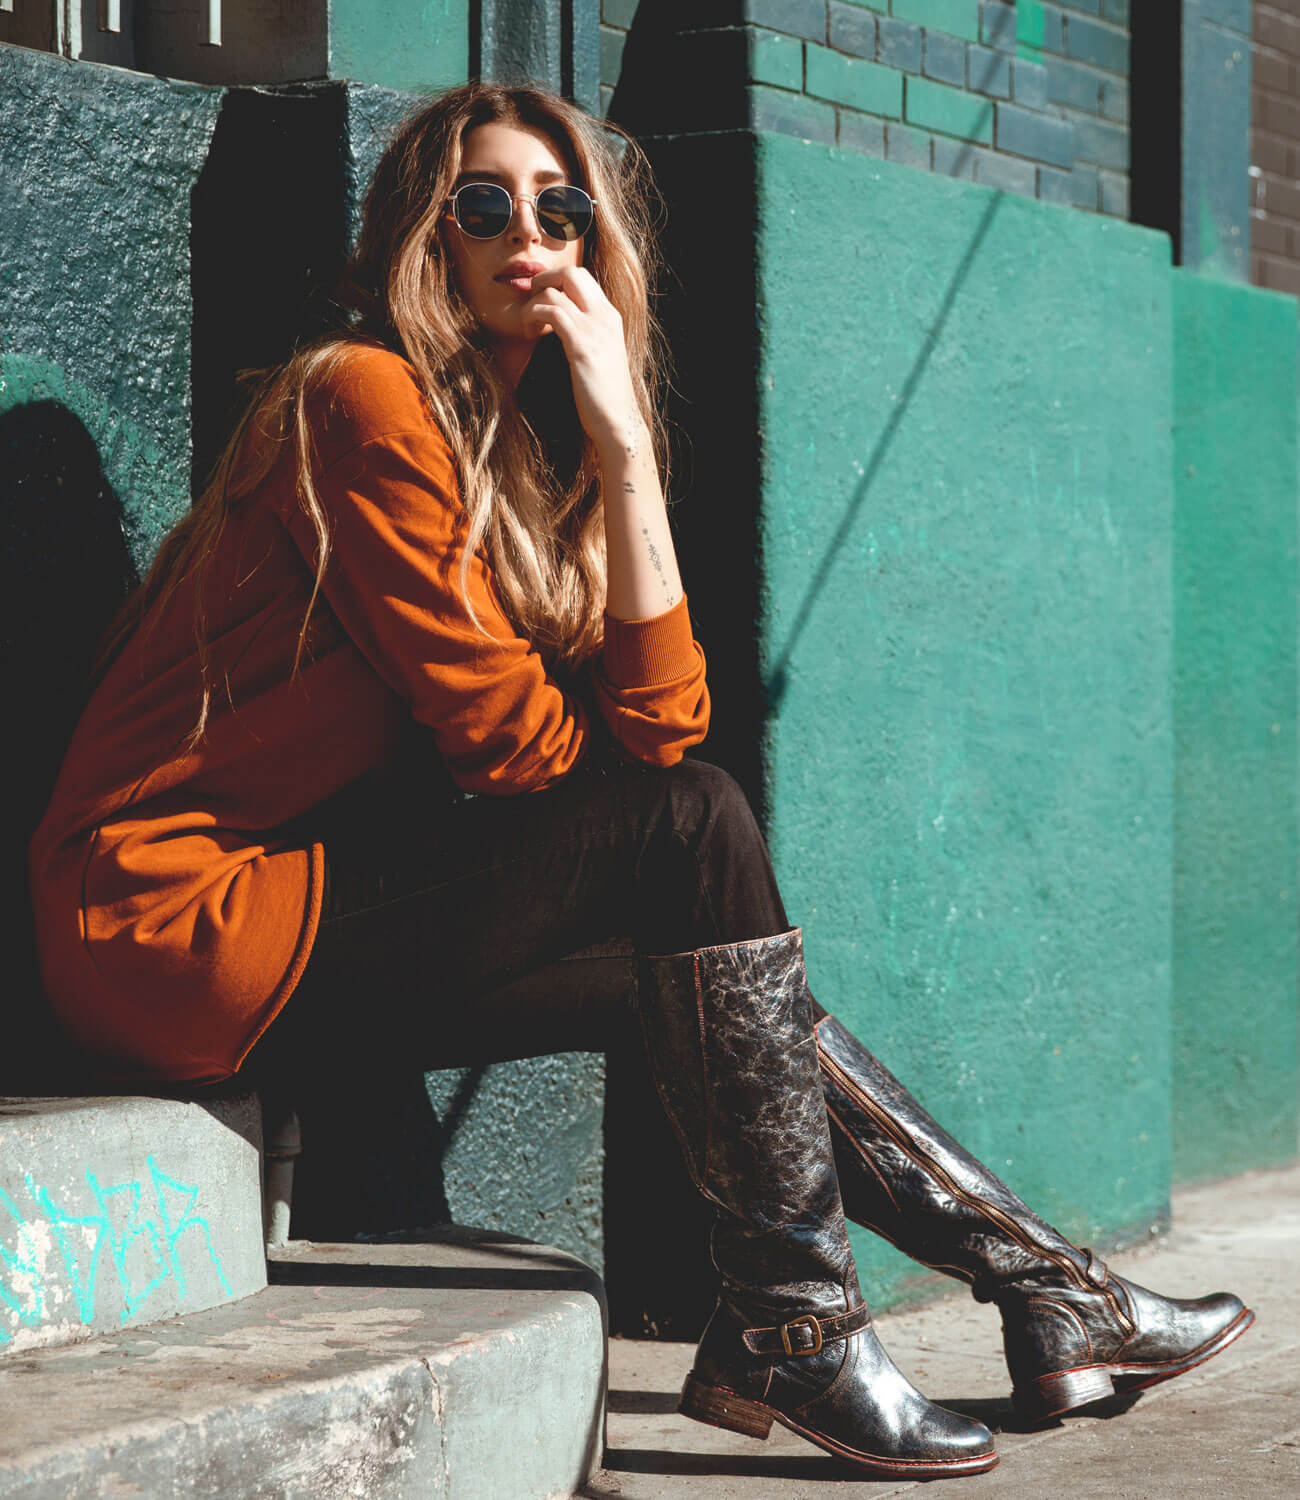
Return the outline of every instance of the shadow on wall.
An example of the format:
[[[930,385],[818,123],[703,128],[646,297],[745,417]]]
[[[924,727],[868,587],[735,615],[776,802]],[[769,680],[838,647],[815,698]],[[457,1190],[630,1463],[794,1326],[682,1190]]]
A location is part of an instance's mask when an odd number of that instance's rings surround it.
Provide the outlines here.
[[[324,329],[347,251],[350,193],[346,170],[347,86],[326,83],[282,91],[230,90],[225,97],[206,161],[191,195],[192,374],[193,474],[196,493],[224,445],[242,403],[238,372],[270,368]],[[421,1071],[415,1066],[380,1077],[314,1075],[296,1087],[293,1103],[301,1118],[305,1148],[295,1172],[293,1235],[324,1240],[446,1222],[451,1218],[439,1165],[449,1136],[433,1113]]]
[[[87,697],[98,643],[118,606],[136,581],[123,532],[121,502],[107,479],[96,443],[82,421],[61,402],[40,399],[0,413],[0,463],[8,481],[3,490],[5,540],[2,589],[5,606],[2,692],[11,729],[7,744],[8,788],[2,815],[4,946],[7,957],[7,1003],[0,1049],[0,1089],[33,1093],[67,1077],[68,1058],[41,994],[34,951],[26,873],[26,847],[48,801],[68,740]]]
[[[236,373],[273,366],[321,329],[332,289],[347,254],[348,198],[344,167],[346,93],[340,85],[324,85],[287,93],[231,89],[224,98],[205,164],[191,193],[192,376],[193,474],[196,492],[224,444],[242,402]]]
[[[714,29],[722,23],[704,13],[698,0],[660,0],[638,6],[626,36],[619,78],[609,110],[610,119],[635,136],[735,127],[737,105],[743,112],[744,70],[726,65],[734,59],[720,57],[720,49],[734,39],[729,32]]]

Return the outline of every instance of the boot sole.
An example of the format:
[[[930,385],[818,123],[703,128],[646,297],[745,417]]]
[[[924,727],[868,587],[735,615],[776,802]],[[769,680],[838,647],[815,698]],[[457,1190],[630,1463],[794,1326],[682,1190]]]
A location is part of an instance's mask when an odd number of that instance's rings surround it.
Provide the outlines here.
[[[1142,1363],[1112,1363],[1078,1367],[1041,1376],[1032,1385],[1017,1387],[1013,1394],[1013,1403],[1018,1414],[1030,1421],[1045,1421],[1118,1394],[1134,1393],[1182,1374],[1204,1363],[1228,1347],[1254,1323],[1256,1317],[1250,1309],[1243,1309],[1236,1319],[1212,1339],[1181,1359],[1158,1364]]]
[[[822,1434],[803,1426],[785,1413],[719,1386],[708,1385],[691,1376],[687,1377],[678,1407],[680,1413],[696,1421],[761,1440],[766,1440],[775,1421],[835,1457],[868,1473],[889,1477],[908,1477],[916,1479],[951,1477],[987,1472],[998,1464],[998,1454],[994,1452],[950,1460],[891,1458],[851,1449]]]

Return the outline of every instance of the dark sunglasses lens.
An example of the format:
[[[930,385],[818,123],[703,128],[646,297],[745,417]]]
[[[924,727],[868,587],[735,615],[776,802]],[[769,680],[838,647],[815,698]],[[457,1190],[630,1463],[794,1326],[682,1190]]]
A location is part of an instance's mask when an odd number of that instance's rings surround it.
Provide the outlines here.
[[[509,225],[513,212],[513,201],[504,187],[492,184],[470,184],[458,190],[452,199],[456,221],[463,232],[473,238],[490,239],[502,234]]]
[[[594,216],[594,206],[591,199],[583,190],[569,186],[546,187],[537,197],[536,210],[539,226],[544,234],[554,239],[573,241],[582,238],[591,226]]]

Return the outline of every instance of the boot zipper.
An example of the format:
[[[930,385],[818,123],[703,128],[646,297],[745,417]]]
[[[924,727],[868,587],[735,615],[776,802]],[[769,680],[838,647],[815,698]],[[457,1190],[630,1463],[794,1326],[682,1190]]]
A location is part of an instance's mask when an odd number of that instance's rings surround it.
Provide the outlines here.
[[[819,1060],[840,1088],[853,1099],[904,1152],[920,1162],[945,1188],[952,1196],[993,1221],[1023,1248],[1042,1256],[1063,1271],[1083,1290],[1100,1291],[1110,1304],[1118,1321],[1130,1337],[1136,1328],[1109,1287],[1098,1287],[1065,1256],[1050,1250],[1028,1236],[1008,1214],[962,1187],[901,1129],[884,1110],[871,1099],[838,1063],[819,1047]]]

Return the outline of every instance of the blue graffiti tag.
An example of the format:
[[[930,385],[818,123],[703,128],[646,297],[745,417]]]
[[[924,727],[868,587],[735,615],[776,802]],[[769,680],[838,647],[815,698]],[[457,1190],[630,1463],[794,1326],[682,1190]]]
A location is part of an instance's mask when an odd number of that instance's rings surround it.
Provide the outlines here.
[[[194,1212],[200,1189],[164,1174],[151,1154],[146,1160],[154,1205],[143,1206],[145,1186],[135,1180],[104,1186],[89,1168],[84,1176],[98,1212],[73,1214],[55,1201],[49,1190],[26,1175],[25,1186],[39,1212],[39,1218],[27,1218],[17,1202],[0,1187],[0,1211],[14,1221],[14,1249],[0,1242],[0,1320],[6,1308],[23,1327],[36,1328],[45,1320],[49,1296],[38,1248],[38,1230],[42,1219],[53,1235],[82,1324],[94,1321],[101,1263],[106,1253],[116,1272],[122,1299],[120,1322],[125,1326],[165,1282],[174,1281],[179,1299],[187,1295],[188,1279],[178,1246],[181,1236],[198,1234],[225,1296],[234,1296],[216,1250],[207,1220]],[[143,1281],[128,1267],[128,1251],[137,1246],[145,1250],[149,1268]],[[93,1247],[83,1271],[85,1236],[93,1235]],[[0,1350],[14,1337],[0,1325]],[[114,1222],[125,1210],[125,1219],[119,1228]],[[82,1246],[72,1237],[81,1230]]]

